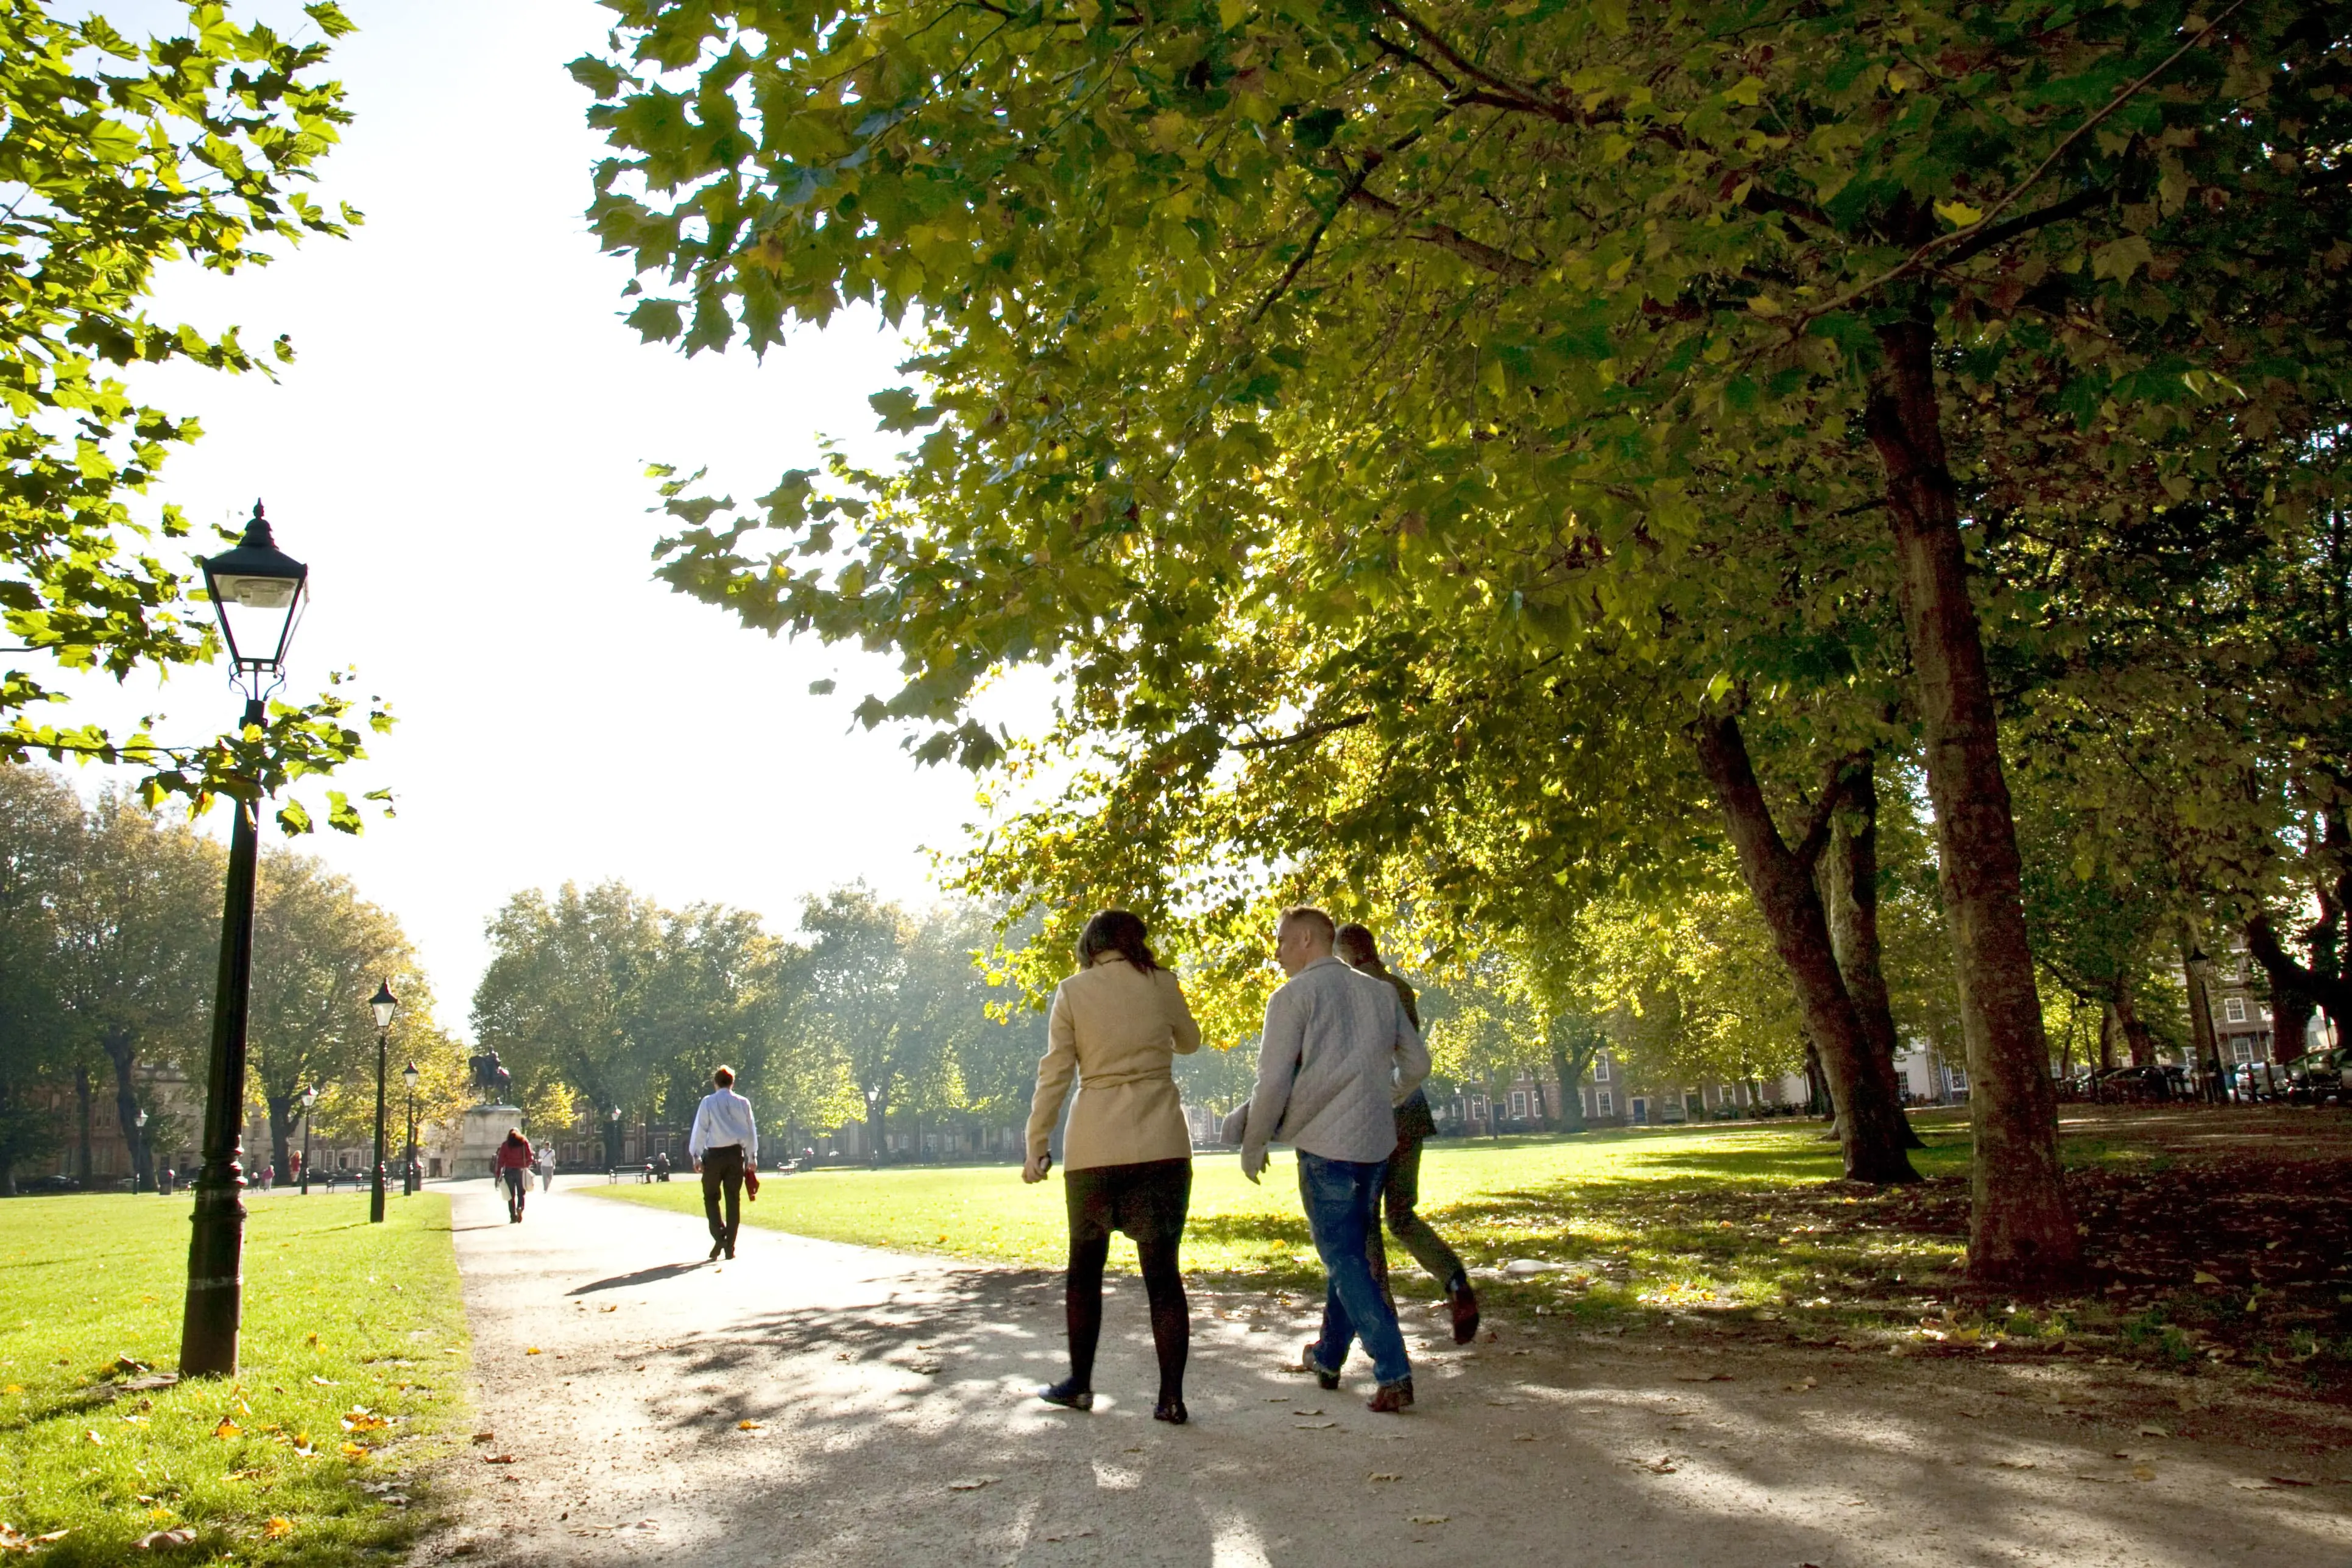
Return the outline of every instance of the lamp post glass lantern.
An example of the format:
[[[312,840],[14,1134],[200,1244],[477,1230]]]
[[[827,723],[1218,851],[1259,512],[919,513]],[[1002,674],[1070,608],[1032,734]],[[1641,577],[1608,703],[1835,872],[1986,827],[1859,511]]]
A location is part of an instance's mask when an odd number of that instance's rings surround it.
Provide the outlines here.
[[[379,1055],[377,1063],[373,1154],[373,1171],[371,1201],[371,1223],[382,1223],[385,1217],[385,1180],[386,1078],[389,1030],[398,1001],[385,981],[369,1001],[379,1032]]]
[[[404,1195],[412,1195],[417,1191],[418,1182],[415,1134],[415,1089],[421,1074],[413,1062],[404,1068],[402,1076],[407,1090],[407,1130],[403,1184]]]
[[[300,1172],[298,1185],[300,1195],[307,1195],[311,1167],[310,1130],[312,1111],[317,1099],[316,1086],[305,1088],[301,1096],[304,1119],[304,1136]]]
[[[257,850],[258,783],[246,780],[247,788],[231,795],[232,820],[199,1172],[196,1180],[180,1363],[184,1375],[235,1375],[240,1330],[244,1174],[241,1148]],[[307,591],[308,567],[278,549],[258,500],[239,545],[201,563],[205,584],[230,655],[233,679],[246,696],[240,730],[265,722],[264,693],[283,679],[285,659]]]

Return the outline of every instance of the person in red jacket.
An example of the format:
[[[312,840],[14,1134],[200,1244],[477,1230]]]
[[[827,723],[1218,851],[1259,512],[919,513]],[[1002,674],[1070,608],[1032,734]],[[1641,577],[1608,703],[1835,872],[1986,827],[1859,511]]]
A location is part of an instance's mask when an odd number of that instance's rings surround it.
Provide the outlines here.
[[[530,1173],[536,1157],[532,1147],[518,1129],[510,1128],[497,1152],[494,1163],[494,1173],[499,1184],[505,1191],[510,1223],[520,1223],[522,1218]]]

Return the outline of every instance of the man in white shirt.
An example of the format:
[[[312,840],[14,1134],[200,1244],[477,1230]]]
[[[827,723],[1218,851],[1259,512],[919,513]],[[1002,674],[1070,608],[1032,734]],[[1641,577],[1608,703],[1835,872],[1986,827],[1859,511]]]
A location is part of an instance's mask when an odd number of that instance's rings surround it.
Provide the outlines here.
[[[1349,1346],[1359,1338],[1372,1359],[1379,1388],[1368,1406],[1375,1412],[1399,1412],[1414,1402],[1410,1366],[1395,1310],[1375,1280],[1368,1258],[1388,1159],[1397,1143],[1394,1107],[1429,1074],[1429,1058],[1395,991],[1386,982],[1359,973],[1334,956],[1335,924],[1323,910],[1301,905],[1284,910],[1277,926],[1276,957],[1289,978],[1267,1001],[1255,1090],[1242,1137],[1242,1169],[1255,1184],[1265,1166],[1269,1141],[1287,1142],[1297,1150],[1302,1199],[1328,1282],[1322,1337],[1302,1352],[1302,1363],[1326,1389],[1336,1389]]]
[[[722,1065],[713,1070],[714,1091],[699,1102],[688,1142],[688,1153],[700,1175],[708,1222],[713,1242],[709,1258],[733,1258],[740,1222],[740,1194],[746,1168],[756,1168],[757,1133],[751,1102],[732,1090],[735,1076],[731,1068]],[[725,1197],[722,1221],[721,1192]]]

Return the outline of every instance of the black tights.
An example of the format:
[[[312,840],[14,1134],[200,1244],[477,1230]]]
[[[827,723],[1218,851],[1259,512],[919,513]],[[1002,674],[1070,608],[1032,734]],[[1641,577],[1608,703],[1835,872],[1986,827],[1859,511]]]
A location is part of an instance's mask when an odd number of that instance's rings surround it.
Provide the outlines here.
[[[1181,1401],[1189,1342],[1188,1304],[1178,1263],[1178,1244],[1172,1240],[1138,1243],[1160,1375],[1160,1402]],[[1072,1243],[1066,1283],[1066,1305],[1073,1380],[1081,1388],[1089,1389],[1102,1321],[1101,1286],[1110,1244],[1108,1239]]]

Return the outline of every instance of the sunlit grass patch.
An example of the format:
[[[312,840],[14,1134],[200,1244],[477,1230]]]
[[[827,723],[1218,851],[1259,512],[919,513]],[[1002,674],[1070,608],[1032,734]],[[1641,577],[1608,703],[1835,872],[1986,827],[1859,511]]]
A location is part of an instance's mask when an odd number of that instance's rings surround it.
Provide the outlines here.
[[[468,1347],[444,1195],[395,1198],[385,1225],[369,1226],[362,1198],[283,1194],[249,1198],[240,1377],[139,1387],[176,1366],[190,1217],[187,1199],[108,1194],[0,1202],[0,1518],[27,1537],[66,1532],[40,1552],[44,1563],[114,1564],[144,1559],[134,1542],[155,1532],[188,1531],[187,1559],[274,1564],[338,1564],[403,1550],[425,1501],[414,1473],[464,1426]]]

